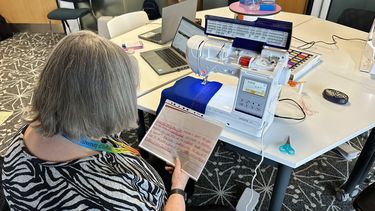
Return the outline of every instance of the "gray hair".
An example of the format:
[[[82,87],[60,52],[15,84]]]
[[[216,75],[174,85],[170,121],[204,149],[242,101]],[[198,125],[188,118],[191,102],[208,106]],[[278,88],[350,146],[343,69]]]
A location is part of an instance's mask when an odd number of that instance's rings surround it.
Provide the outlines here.
[[[136,89],[138,85],[138,67],[135,59],[129,56],[117,45],[89,31],[81,31],[67,36],[60,41],[54,49],[41,73],[38,84],[35,90],[32,102],[31,115],[28,122],[35,122],[43,135],[50,136],[61,133],[73,138],[86,137],[96,138],[120,132],[137,121],[137,100]]]

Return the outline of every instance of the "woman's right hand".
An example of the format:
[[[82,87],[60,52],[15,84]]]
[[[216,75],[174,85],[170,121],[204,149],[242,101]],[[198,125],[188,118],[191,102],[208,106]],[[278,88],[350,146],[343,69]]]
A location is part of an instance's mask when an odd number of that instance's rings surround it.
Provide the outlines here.
[[[181,163],[179,159],[180,158],[176,158],[174,170],[172,176],[172,184],[171,189],[175,189],[176,188],[184,190],[188,181],[189,177],[186,173],[182,171],[181,167]],[[166,167],[167,170],[172,170],[167,168],[174,168],[172,167]]]
[[[176,189],[176,188],[184,190],[186,185],[189,178],[189,177],[186,173],[182,171],[181,167],[181,163],[179,159],[177,158],[176,157],[175,166],[176,167],[168,166],[165,167],[167,171],[171,172],[173,169],[172,180],[172,184],[171,189]],[[183,196],[179,194],[173,194],[169,196],[169,197],[164,208],[164,211],[182,211],[186,210],[185,200]]]

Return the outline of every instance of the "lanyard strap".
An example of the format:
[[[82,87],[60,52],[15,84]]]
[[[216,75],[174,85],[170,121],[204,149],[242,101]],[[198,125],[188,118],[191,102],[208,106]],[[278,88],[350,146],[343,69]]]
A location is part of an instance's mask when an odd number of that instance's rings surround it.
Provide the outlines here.
[[[130,153],[134,155],[139,156],[140,154],[137,150],[129,146],[124,143],[116,141],[111,138],[109,139],[113,142],[119,146],[118,148],[94,140],[82,137],[80,140],[70,139],[67,135],[63,134],[62,136],[73,143],[78,144],[78,145],[92,150],[99,151],[104,151],[110,153]]]

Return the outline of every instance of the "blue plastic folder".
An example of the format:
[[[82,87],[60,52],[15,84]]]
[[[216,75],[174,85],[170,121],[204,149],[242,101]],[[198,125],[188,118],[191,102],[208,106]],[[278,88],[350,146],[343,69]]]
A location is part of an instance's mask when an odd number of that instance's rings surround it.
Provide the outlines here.
[[[221,88],[222,84],[218,82],[207,82],[204,86],[202,83],[202,79],[193,78],[193,77],[188,76],[177,81],[172,87],[164,89],[161,95],[161,99],[157,110],[157,114],[159,113],[164,104],[167,99],[199,112],[204,114],[208,103],[218,90]]]

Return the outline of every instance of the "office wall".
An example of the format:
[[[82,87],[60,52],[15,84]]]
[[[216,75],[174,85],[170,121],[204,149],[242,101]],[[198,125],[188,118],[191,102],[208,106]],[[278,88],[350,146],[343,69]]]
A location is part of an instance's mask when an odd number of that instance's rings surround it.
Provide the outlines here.
[[[48,13],[57,7],[56,0],[0,0],[0,14],[6,18],[8,22],[14,24],[14,27],[22,31],[49,31],[47,15]],[[126,12],[137,11],[142,9],[143,0],[92,0],[94,9],[97,13],[98,18],[102,15],[114,16],[126,13]],[[82,19],[83,27],[96,31],[96,22],[93,16],[89,15]],[[61,25],[61,21],[53,21],[54,31],[62,31]],[[88,7],[88,4],[84,3],[78,5],[81,7]]]
[[[0,14],[6,18],[8,22],[12,23],[21,24],[29,23],[34,24],[39,24],[48,23],[47,14],[54,9],[57,8],[56,1],[54,0],[0,0]]]
[[[130,12],[142,10],[143,0],[92,0],[92,5],[95,12],[97,18],[101,17],[102,16],[117,16]],[[83,28],[95,31],[97,31],[97,22],[92,15],[88,15],[82,18],[82,24]],[[81,3],[80,2],[79,7],[88,7],[88,3]]]
[[[370,10],[375,11],[375,1],[373,0],[332,0],[330,9],[329,10],[328,14],[327,19],[331,21],[336,22],[338,18],[342,12],[344,10],[347,8],[356,8]]]
[[[93,3],[93,7],[96,12],[98,16],[104,15],[105,16],[117,16],[125,13],[142,10],[143,0],[93,0],[92,3]]]
[[[371,0],[368,0],[366,1],[364,6],[366,7],[363,7],[371,10],[375,10],[375,1]]]
[[[226,0],[203,0],[203,9],[209,9],[214,8],[227,6],[228,5],[228,1]]]
[[[47,14],[54,9],[57,8],[56,0],[0,0],[0,14],[6,18],[8,22],[15,23],[31,23],[35,24],[48,23]],[[97,11],[99,16],[102,15],[108,15],[113,16],[122,14],[128,12],[141,10],[142,8],[143,0],[93,0],[93,8]]]
[[[276,0],[276,3],[280,5],[282,7],[282,11],[295,13],[304,14],[305,14],[308,0]]]

